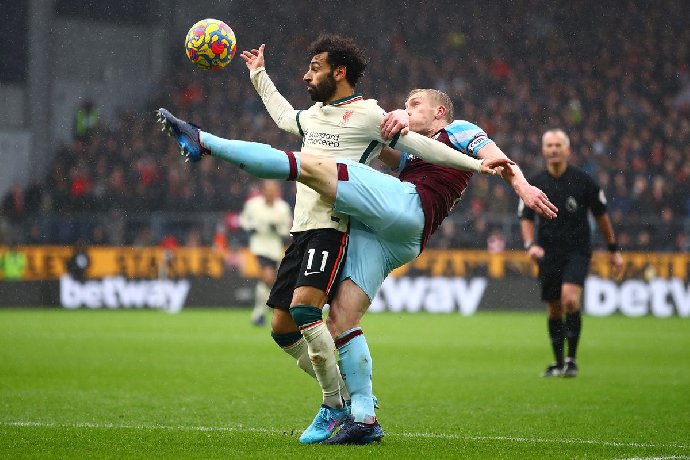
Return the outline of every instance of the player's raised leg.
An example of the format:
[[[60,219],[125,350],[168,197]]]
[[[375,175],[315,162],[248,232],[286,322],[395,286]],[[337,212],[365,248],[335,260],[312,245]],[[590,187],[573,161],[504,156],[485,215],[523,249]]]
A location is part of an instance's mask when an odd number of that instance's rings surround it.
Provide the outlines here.
[[[195,125],[177,118],[163,107],[156,112],[159,120],[164,126],[164,130],[175,137],[187,161],[198,162],[207,154],[228,162],[259,178],[268,179],[297,180],[318,192],[326,202],[334,202],[335,198],[338,176],[335,159],[319,157],[304,153],[278,150],[266,144],[239,140],[225,139],[206,132]]]

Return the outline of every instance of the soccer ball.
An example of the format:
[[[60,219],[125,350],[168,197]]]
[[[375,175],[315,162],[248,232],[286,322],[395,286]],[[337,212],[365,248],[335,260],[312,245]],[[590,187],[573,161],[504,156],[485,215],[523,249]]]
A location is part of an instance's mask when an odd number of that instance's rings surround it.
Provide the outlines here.
[[[185,48],[187,57],[198,67],[205,70],[218,70],[228,65],[235,55],[236,49],[236,40],[235,35],[231,28],[223,22],[218,20],[209,18],[200,21],[194,24],[190,29],[185,40]]]

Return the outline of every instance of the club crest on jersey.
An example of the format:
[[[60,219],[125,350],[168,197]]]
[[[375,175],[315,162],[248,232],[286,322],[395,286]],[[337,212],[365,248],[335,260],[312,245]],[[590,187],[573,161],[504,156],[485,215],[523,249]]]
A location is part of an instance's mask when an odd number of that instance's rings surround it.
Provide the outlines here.
[[[339,126],[345,126],[349,121],[354,112],[355,111],[349,110],[347,110],[343,115],[343,116],[339,124]]]
[[[570,212],[576,212],[578,208],[578,204],[576,199],[572,196],[571,196],[567,198],[566,203],[566,209]]]

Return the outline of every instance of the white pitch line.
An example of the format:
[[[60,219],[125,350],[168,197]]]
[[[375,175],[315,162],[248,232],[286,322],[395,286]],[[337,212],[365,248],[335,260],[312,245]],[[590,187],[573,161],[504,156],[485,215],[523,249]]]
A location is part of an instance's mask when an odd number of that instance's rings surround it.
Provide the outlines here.
[[[522,437],[500,436],[483,436],[461,435],[442,433],[437,434],[431,433],[397,433],[398,436],[402,436],[414,438],[418,437],[423,438],[460,439],[482,441],[506,441],[532,443],[552,443],[575,444],[584,444],[619,447],[645,447],[654,448],[667,447],[685,449],[690,449],[690,445],[676,444],[662,444],[634,442],[605,441],[568,438],[563,439],[535,438]]]
[[[690,456],[666,456],[662,457],[637,457],[621,459],[619,460],[661,460],[682,459],[690,459]]]
[[[387,436],[394,437],[450,439],[477,441],[504,441],[522,443],[535,443],[576,444],[621,447],[690,449],[690,445],[680,444],[666,444],[638,442],[627,442],[561,438],[556,439],[502,436],[480,436],[439,433],[414,433],[410,432],[396,433],[388,432]],[[28,427],[51,428],[82,428],[105,429],[130,429],[153,430],[186,431],[213,432],[252,432],[274,434],[285,434],[289,431],[238,426],[233,427],[213,426],[185,426],[163,425],[131,425],[87,422],[70,424],[43,422],[14,421],[16,422],[0,422],[0,427]],[[670,457],[655,457],[636,459],[634,460],[677,459],[689,459],[690,456],[672,456]]]

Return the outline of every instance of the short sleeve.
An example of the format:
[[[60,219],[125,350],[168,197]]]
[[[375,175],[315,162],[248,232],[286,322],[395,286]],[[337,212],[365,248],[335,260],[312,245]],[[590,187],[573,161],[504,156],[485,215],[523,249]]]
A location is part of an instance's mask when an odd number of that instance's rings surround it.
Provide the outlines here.
[[[448,135],[450,141],[459,151],[476,158],[480,149],[485,146],[494,142],[488,137],[487,133],[476,125],[467,121],[461,120],[456,120],[444,128]]]

